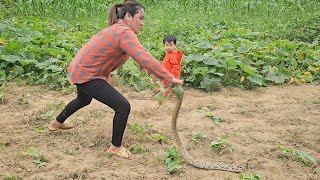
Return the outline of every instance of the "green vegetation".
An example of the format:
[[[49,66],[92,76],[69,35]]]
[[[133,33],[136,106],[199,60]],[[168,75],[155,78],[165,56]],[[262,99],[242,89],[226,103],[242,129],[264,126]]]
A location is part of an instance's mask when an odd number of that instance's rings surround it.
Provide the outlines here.
[[[158,141],[160,144],[167,140],[168,139],[165,135],[157,133],[153,134],[150,135],[151,139]]]
[[[0,150],[2,150],[6,148],[6,147],[10,145],[10,143],[6,141],[0,141]]]
[[[22,96],[17,99],[17,104],[18,104],[24,107],[25,108],[29,106],[30,106],[30,98],[32,97],[31,94],[25,93],[27,94],[23,94]]]
[[[259,174],[252,172],[254,173],[252,173],[249,175],[245,175],[241,173],[240,178],[239,176],[239,180],[261,180],[262,179]]]
[[[161,60],[164,54],[162,39],[163,35],[173,32],[178,38],[178,46],[184,53],[182,73],[182,77],[185,81],[185,86],[200,88],[210,91],[214,91],[226,86],[234,86],[248,88],[273,84],[294,83],[318,83],[320,71],[320,47],[319,43],[320,25],[319,1],[292,0],[275,0],[271,1],[263,0],[256,1],[250,0],[228,1],[218,0],[164,1],[140,0],[145,6],[146,15],[144,31],[138,36],[142,43],[157,59]],[[96,0],[80,1],[68,0],[20,0],[16,1],[2,0],[0,4],[0,82],[22,79],[32,84],[47,84],[51,88],[60,89],[70,85],[66,69],[72,59],[81,46],[94,34],[106,26],[106,19],[109,7],[114,1]],[[116,72],[122,82],[131,84],[138,90],[152,87],[152,77],[130,59],[128,63]]]
[[[42,128],[36,128],[33,130],[33,134],[41,134],[45,132],[46,131]]]
[[[177,172],[181,167],[181,162],[182,164],[183,160],[176,147],[174,146],[172,147],[170,147],[165,150],[165,163],[167,167],[168,172],[171,173]]]
[[[128,127],[130,129],[131,133],[135,134],[139,134],[143,135],[146,134],[146,128],[138,123],[132,123],[134,124],[129,124]]]
[[[210,111],[210,109],[208,107],[204,106],[205,107],[201,107],[196,110],[199,112],[201,112],[205,114],[206,116],[206,117],[210,118],[215,125],[219,125],[223,122],[225,122],[225,121],[224,117],[217,115]]]
[[[280,144],[279,148],[284,155],[288,155],[294,160],[301,163],[306,166],[309,167],[315,167],[317,165],[317,161],[314,157],[310,155],[306,152],[289,147],[288,147],[281,145]]]
[[[211,120],[212,118],[213,123],[216,125],[220,125],[221,122],[224,122],[224,117],[213,114],[209,112],[209,113],[206,114],[206,116],[210,118]]]
[[[17,180],[15,177],[7,176],[2,179],[4,180]]]
[[[135,144],[134,143],[131,147],[130,145],[129,151],[130,151],[134,154],[138,154],[148,151],[139,143]]]
[[[217,139],[211,142],[211,149],[216,152],[220,155],[221,155],[227,152],[231,152],[235,150],[235,147],[233,145],[229,144],[228,139],[229,141],[229,137],[225,137],[221,138],[217,137],[219,138],[215,138]]]
[[[44,156],[38,148],[34,147],[29,147],[28,146],[27,151],[28,156],[32,157],[35,160],[33,161],[37,166],[38,167],[42,167],[46,166],[47,162],[47,161]]]
[[[53,118],[55,112],[61,109],[65,106],[65,103],[62,101],[54,101],[49,103],[48,102],[46,109],[42,110],[45,111],[41,113],[40,116],[43,120],[48,120],[52,119],[52,116]]]
[[[145,138],[145,134],[146,135],[148,131],[147,130],[144,126],[139,124],[140,123],[134,123],[132,124],[128,124],[128,128],[132,134],[133,134],[137,141],[141,142]]]
[[[4,83],[0,85],[0,104],[4,104],[6,101],[6,84]],[[0,81],[1,83],[1,79]]]
[[[202,141],[200,140],[206,139],[209,137],[205,134],[201,132],[196,132],[192,137],[192,141],[196,143],[200,143]]]

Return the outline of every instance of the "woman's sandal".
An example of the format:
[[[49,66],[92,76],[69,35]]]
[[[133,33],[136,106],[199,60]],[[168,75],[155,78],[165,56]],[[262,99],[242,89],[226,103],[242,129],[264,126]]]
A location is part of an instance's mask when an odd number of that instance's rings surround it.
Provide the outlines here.
[[[58,124],[53,124],[51,121],[49,125],[48,124],[48,129],[51,131],[56,131],[60,129],[64,130],[66,129],[70,129],[74,127],[74,125],[72,123],[68,122],[66,122]]]
[[[125,148],[123,147],[122,147],[116,151],[110,151],[108,148],[107,152],[113,155],[115,155],[122,158],[128,159],[132,160],[130,159],[133,159],[133,156],[131,152]]]

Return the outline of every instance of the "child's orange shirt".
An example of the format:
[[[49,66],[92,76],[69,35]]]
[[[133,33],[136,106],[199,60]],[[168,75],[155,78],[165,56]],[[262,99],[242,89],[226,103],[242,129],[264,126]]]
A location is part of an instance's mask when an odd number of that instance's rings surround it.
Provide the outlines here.
[[[175,78],[180,79],[181,69],[181,61],[184,54],[179,50],[174,50],[170,52],[167,52],[162,62],[162,64],[169,72],[173,74]],[[166,81],[165,83],[164,81],[163,83],[166,88],[167,84]]]

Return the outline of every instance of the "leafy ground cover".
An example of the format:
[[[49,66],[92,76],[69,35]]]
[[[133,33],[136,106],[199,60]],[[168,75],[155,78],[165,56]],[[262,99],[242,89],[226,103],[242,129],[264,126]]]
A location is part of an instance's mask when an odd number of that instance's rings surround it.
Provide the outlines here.
[[[146,48],[157,58],[161,60],[164,54],[162,43],[162,36],[168,33],[174,33],[178,38],[178,46],[184,53],[182,78],[186,81],[184,85],[213,91],[225,86],[234,86],[248,88],[273,84],[319,82],[320,56],[318,21],[320,17],[319,12],[315,9],[320,6],[318,2],[295,1],[275,1],[271,2],[242,0],[226,2],[222,1],[181,1],[177,2],[165,1],[158,2],[150,1],[142,1],[146,6],[146,19],[144,31],[139,37]],[[78,50],[92,35],[105,26],[106,12],[112,1],[90,1],[86,3],[82,1],[50,1],[40,0],[22,1],[13,2],[2,1],[3,6],[10,6],[12,10],[1,17],[0,30],[0,81],[22,79],[34,84],[47,84],[51,87],[60,89],[70,85],[66,73],[66,68]],[[131,62],[115,73],[125,82],[135,86],[138,91],[152,86],[151,76],[141,70],[135,62]]]

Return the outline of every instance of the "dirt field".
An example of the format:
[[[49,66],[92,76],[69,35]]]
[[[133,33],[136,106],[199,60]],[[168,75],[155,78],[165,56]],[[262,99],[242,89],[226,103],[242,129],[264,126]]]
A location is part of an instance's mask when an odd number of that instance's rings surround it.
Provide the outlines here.
[[[66,131],[50,132],[46,129],[48,122],[59,112],[48,109],[49,105],[53,110],[63,103],[67,103],[75,97],[75,93],[66,93],[48,90],[44,87],[38,86],[28,86],[23,84],[9,83],[6,89],[5,101],[0,106],[0,179],[11,177],[18,179],[136,179],[210,180],[235,180],[239,179],[240,174],[220,171],[198,169],[183,162],[180,171],[172,174],[168,173],[165,163],[165,149],[174,145],[170,130],[171,113],[175,103],[174,99],[168,100],[161,107],[157,106],[157,102],[146,98],[151,96],[153,92],[145,91],[138,93],[127,87],[117,87],[130,101],[132,109],[129,119],[129,124],[137,123],[145,128],[146,132],[142,135],[134,134],[128,127],[125,132],[124,146],[129,147],[134,144],[140,143],[145,148],[146,152],[136,154],[134,160],[127,160],[106,154],[105,149],[110,144],[113,113],[112,109],[96,101],[71,116],[68,120],[76,124],[76,128]],[[254,172],[260,175],[261,179],[276,180],[315,180],[320,179],[320,172],[318,167],[308,167],[291,155],[283,153],[279,146],[281,145],[305,152],[318,160],[320,159],[320,86],[306,85],[275,86],[253,90],[223,89],[219,92],[207,93],[197,90],[191,89],[185,90],[185,96],[178,121],[178,129],[183,142],[194,157],[205,161],[239,165],[249,159],[254,160],[249,165],[251,169],[243,175],[249,175]],[[231,152],[227,152],[221,155],[211,149],[210,143],[218,137],[229,136],[228,142],[236,149]],[[201,132],[209,137],[198,143],[192,141],[192,137],[197,132]],[[223,117],[224,121],[217,125],[205,114],[210,113]],[[167,139],[161,143],[151,138],[151,134],[163,134]]]

